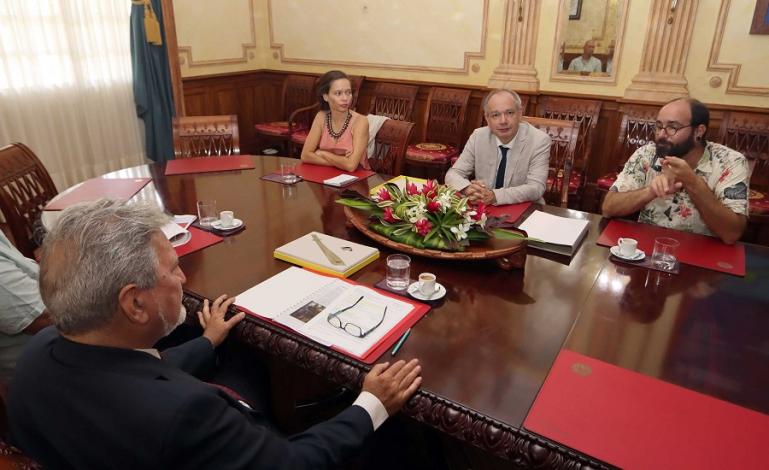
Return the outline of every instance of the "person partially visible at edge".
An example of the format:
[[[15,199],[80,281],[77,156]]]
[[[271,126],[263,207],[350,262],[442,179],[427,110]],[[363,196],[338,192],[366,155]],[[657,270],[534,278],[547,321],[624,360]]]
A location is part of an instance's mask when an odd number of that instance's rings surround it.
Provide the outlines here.
[[[595,48],[595,41],[589,40],[585,42],[583,49],[583,54],[573,59],[570,63],[568,69],[569,71],[586,72],[602,72],[602,65],[601,60],[593,56]]]
[[[498,205],[532,201],[544,204],[543,195],[546,189],[546,181],[548,176],[551,140],[547,134],[522,120],[521,100],[516,92],[504,89],[490,91],[483,101],[482,106],[488,125],[477,129],[472,133],[458,159],[445,175],[446,184],[465,195],[471,200]]]
[[[605,198],[602,208],[604,217],[624,216],[641,211],[637,221],[685,231],[715,236],[728,244],[734,244],[742,235],[747,224],[749,183],[749,170],[747,160],[742,154],[723,145],[707,141],[706,136],[709,123],[709,111],[704,104],[694,98],[679,98],[668,103],[659,110],[654,142],[637,149],[629,159]]]
[[[235,299],[220,296],[211,304],[206,300],[198,318],[205,331],[200,337],[160,353],[152,347],[185,319],[181,288],[186,280],[175,251],[160,229],[170,218],[151,205],[102,200],[74,206],[64,211],[44,241],[40,275],[41,295],[55,326],[44,329],[29,341],[17,367],[8,402],[11,441],[47,468],[246,468],[309,469],[335,468],[363,447],[364,441],[416,391],[422,381],[417,361],[376,364],[364,379],[361,393],[354,403],[338,415],[299,434],[284,438],[273,431],[263,414],[223,388],[202,381],[190,374],[210,368],[215,364],[214,348],[224,341],[230,330],[245,317],[242,311],[225,321],[225,312]]]
[[[332,70],[320,77],[317,90],[317,94],[321,111],[316,114],[302,150],[301,157],[302,162],[335,167],[350,172],[357,170],[359,166],[365,169],[370,169],[367,153],[369,131],[367,118],[351,109],[354,100],[351,82],[345,73],[337,70]]]
[[[7,383],[11,379],[18,359],[24,346],[31,336],[43,328],[51,324],[50,318],[45,311],[45,307],[40,296],[38,284],[39,267],[35,261],[24,256],[14,247],[4,233],[0,230],[0,382]]]

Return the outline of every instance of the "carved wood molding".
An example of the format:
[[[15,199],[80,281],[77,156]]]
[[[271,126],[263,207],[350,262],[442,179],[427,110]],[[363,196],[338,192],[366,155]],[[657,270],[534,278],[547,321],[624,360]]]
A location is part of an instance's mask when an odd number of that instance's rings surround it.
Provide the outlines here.
[[[513,468],[542,468],[568,470],[610,469],[614,467],[565,447],[522,429],[515,428],[420,388],[404,407],[401,413],[455,438],[510,461]],[[248,316],[233,330],[233,339],[297,366],[339,385],[355,390],[359,390],[369,367],[350,358],[260,319]],[[195,312],[201,309],[202,299],[186,292],[183,302],[188,312]],[[239,311],[231,306],[228,316]]]
[[[468,74],[470,67],[470,61],[475,58],[481,59],[485,57],[488,15],[488,0],[483,0],[483,17],[481,27],[481,40],[480,50],[476,52],[464,51],[463,65],[461,68],[447,67],[434,67],[411,65],[391,64],[372,62],[350,61],[326,59],[304,59],[287,57],[285,51],[285,44],[276,42],[274,38],[274,31],[272,17],[272,0],[267,0],[268,11],[267,20],[269,25],[270,47],[276,50],[277,57],[281,63],[312,65],[321,65],[325,66],[332,65],[362,67],[391,70],[422,71],[455,74]]]
[[[709,71],[726,72],[729,74],[725,91],[728,94],[739,94],[759,96],[769,96],[769,88],[761,87],[742,86],[738,84],[741,68],[741,64],[723,63],[719,62],[719,57],[721,50],[726,22],[731,4],[731,0],[722,0],[711,48],[707,70]]]
[[[195,61],[193,58],[193,53],[192,46],[178,46],[178,52],[179,56],[183,64],[185,60],[190,68],[219,64],[226,64],[247,63],[249,59],[248,50],[256,47],[256,39],[254,9],[252,0],[246,0],[249,7],[249,25],[251,37],[251,42],[247,43],[241,43],[242,56],[237,58],[223,59],[215,59]]]

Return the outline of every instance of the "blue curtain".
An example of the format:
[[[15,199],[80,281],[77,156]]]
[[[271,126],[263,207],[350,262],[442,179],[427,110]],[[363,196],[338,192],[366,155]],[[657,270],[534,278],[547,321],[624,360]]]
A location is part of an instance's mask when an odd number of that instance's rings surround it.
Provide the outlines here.
[[[145,7],[142,1],[133,1],[131,13],[131,45],[134,97],[138,117],[144,121],[146,155],[154,161],[162,162],[173,158],[172,120],[174,116],[173,96],[167,52],[160,0],[151,0],[152,7],[157,17],[163,42],[159,45],[148,43],[145,28]]]

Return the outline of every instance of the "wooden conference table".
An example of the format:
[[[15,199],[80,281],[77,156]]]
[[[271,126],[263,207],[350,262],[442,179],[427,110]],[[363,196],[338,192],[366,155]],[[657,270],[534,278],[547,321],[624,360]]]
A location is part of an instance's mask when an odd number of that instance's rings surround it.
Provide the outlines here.
[[[492,262],[454,262],[412,257],[412,274],[433,271],[449,293],[417,324],[397,356],[403,358],[418,357],[423,367],[423,385],[402,412],[414,419],[493,454],[526,466],[602,468],[608,464],[526,430],[522,425],[561,348],[769,415],[769,332],[769,248],[747,245],[747,275],[742,278],[682,264],[677,276],[610,261],[608,249],[595,243],[605,222],[597,215],[547,206],[541,209],[551,213],[590,220],[589,234],[572,260],[529,248],[525,270],[502,271]],[[308,182],[287,186],[262,180],[259,176],[279,170],[279,157],[254,157],[256,170],[164,176],[164,165],[147,165],[114,172],[104,177],[153,177],[153,181],[134,197],[155,200],[173,214],[195,214],[197,199],[216,199],[218,210],[231,210],[246,223],[246,230],[206,249],[185,256],[179,261],[187,277],[185,302],[191,312],[202,298],[212,299],[223,293],[236,295],[290,266],[272,257],[274,248],[314,230],[370,245],[374,243],[346,224],[342,206],[334,203],[340,190]],[[341,385],[358,388],[366,369],[360,364],[321,346],[254,318],[238,326],[234,338]],[[383,279],[388,249],[380,246],[381,258],[351,277],[369,286]],[[363,193],[384,180],[377,175],[350,187]]]

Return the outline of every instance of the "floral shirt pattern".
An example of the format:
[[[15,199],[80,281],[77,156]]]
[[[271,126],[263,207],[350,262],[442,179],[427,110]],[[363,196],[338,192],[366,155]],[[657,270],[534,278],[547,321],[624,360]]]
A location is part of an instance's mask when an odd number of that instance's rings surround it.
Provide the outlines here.
[[[748,215],[749,170],[746,158],[740,153],[720,144],[709,142],[694,172],[704,180],[720,202],[735,213]],[[641,210],[638,220],[640,222],[701,234],[712,235],[687,192],[683,189],[664,198],[657,198],[650,202]],[[637,149],[627,162],[612,187],[611,191],[625,192],[639,189],[649,186],[653,178],[659,174],[652,166],[656,150],[654,142]]]

